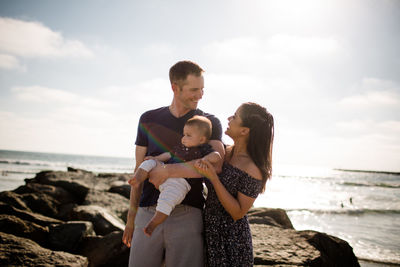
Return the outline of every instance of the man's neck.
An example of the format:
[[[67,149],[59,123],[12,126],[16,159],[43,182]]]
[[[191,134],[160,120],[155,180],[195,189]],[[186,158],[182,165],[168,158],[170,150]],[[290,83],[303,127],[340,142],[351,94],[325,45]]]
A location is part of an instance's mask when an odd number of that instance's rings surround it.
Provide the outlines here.
[[[178,118],[179,118],[185,115],[190,111],[192,111],[189,109],[184,107],[180,107],[175,103],[173,102],[169,107],[169,109],[172,115]]]

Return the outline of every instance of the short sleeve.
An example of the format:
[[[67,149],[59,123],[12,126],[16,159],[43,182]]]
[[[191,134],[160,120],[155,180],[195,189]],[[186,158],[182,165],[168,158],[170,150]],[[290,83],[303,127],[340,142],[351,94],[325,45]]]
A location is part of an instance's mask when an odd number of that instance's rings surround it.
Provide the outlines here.
[[[210,140],[217,140],[221,141],[222,139],[222,128],[220,120],[217,117],[213,116],[208,118],[212,121],[212,134]]]
[[[240,180],[238,191],[249,197],[256,198],[258,195],[262,190],[262,181],[260,180],[258,180],[252,177],[247,174],[244,174],[241,178],[241,182]]]
[[[148,146],[148,140],[146,130],[146,125],[145,114],[144,114],[140,117],[137,130],[137,135],[136,139],[135,144],[141,146]]]

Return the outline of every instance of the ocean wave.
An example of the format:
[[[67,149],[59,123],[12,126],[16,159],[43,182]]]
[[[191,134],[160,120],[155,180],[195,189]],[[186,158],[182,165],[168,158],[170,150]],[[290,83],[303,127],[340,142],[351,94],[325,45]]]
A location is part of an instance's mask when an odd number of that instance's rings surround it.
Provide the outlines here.
[[[20,170],[22,171],[8,170],[2,170],[1,173],[4,177],[5,176],[8,174],[35,174],[38,172],[36,171],[24,171]]]
[[[318,214],[334,214],[353,215],[374,214],[400,214],[400,210],[396,209],[347,209],[343,208],[345,209],[328,210],[316,209],[286,209],[287,212],[304,212]]]
[[[56,166],[60,164],[51,164],[43,162],[32,161],[28,161],[10,160],[0,160],[0,163],[5,164],[23,165],[30,166],[36,166],[47,167]]]
[[[375,187],[392,188],[400,188],[400,184],[396,184],[380,183],[375,183],[369,182],[371,183],[365,182],[342,182],[341,185],[350,186],[368,187]]]

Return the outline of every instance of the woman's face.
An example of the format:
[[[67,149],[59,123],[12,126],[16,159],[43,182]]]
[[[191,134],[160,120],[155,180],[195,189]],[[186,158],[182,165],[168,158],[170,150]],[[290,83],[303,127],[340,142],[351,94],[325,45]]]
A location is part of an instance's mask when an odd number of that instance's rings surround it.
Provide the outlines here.
[[[225,134],[226,134],[232,138],[233,138],[239,135],[240,134],[240,130],[244,127],[240,126],[242,125],[242,120],[240,117],[240,107],[236,110],[235,114],[229,117],[228,118],[228,127],[225,132]]]

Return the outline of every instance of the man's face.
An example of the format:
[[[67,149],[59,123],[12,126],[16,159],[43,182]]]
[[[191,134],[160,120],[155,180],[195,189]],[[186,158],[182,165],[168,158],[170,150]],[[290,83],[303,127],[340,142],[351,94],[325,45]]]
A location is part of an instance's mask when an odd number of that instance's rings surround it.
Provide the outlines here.
[[[202,98],[203,94],[204,83],[204,79],[202,75],[197,77],[197,76],[190,74],[189,74],[184,82],[179,86],[178,87],[175,93],[175,97],[176,99],[179,103],[181,105],[185,108],[192,110],[196,109],[199,101]]]

